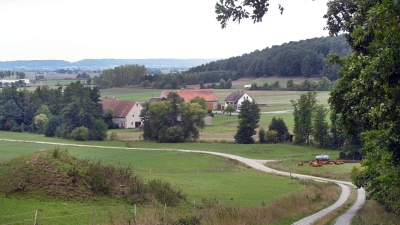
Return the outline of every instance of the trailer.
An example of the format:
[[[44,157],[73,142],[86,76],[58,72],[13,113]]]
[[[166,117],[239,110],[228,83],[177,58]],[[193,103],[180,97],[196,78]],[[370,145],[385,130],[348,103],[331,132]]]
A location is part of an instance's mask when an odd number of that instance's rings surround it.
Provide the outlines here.
[[[315,158],[316,161],[329,161],[330,160],[329,155],[317,155]]]

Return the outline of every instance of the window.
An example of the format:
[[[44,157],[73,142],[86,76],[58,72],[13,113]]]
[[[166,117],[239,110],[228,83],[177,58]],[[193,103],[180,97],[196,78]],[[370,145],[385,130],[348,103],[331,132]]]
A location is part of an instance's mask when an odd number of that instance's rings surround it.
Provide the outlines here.
[[[133,125],[133,122],[131,122],[131,125]]]
[[[134,117],[134,114],[131,116]]]

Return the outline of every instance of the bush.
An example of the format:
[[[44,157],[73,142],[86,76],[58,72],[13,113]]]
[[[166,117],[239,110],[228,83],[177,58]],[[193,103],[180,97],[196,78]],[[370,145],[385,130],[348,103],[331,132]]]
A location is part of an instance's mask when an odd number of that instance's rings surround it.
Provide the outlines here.
[[[265,129],[264,128],[260,128],[259,133],[258,131],[259,141],[261,143],[265,143],[267,142]]]
[[[267,143],[276,143],[278,139],[278,132],[274,130],[270,130],[266,132],[266,139]]]
[[[114,132],[111,132],[110,136],[109,134],[109,139],[112,141],[118,141],[119,139],[117,133],[113,131]]]
[[[173,127],[169,127],[166,131],[166,132],[160,134],[159,142],[179,143],[185,141],[184,137],[184,133],[181,127],[175,126]]]
[[[101,141],[107,138],[107,133],[108,127],[106,123],[102,120],[95,120],[91,129],[90,135],[92,140],[99,140]]]
[[[81,126],[82,127],[78,127],[73,130],[72,130],[71,134],[71,138],[74,140],[79,141],[85,141],[89,139],[89,133],[88,128]]]
[[[149,181],[148,184],[151,191],[155,196],[155,197],[159,202],[163,204],[167,204],[169,206],[175,206],[181,202],[182,200],[186,200],[186,195],[183,194],[181,190],[174,190],[171,186],[171,184],[165,181],[157,179],[158,180],[154,179]]]

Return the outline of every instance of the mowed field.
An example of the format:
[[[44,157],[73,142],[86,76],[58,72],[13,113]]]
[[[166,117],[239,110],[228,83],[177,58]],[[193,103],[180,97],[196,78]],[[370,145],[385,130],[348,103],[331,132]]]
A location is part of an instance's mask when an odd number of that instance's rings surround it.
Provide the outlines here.
[[[191,202],[195,201],[200,203],[202,199],[206,198],[217,199],[222,203],[237,205],[241,204],[249,206],[258,204],[262,201],[269,202],[276,198],[301,190],[302,187],[300,183],[283,177],[279,177],[255,171],[237,163],[224,158],[203,154],[199,154],[185,153],[173,151],[150,151],[107,149],[83,147],[70,147],[63,147],[70,153],[84,159],[88,159],[105,163],[127,167],[131,167],[137,173],[146,179],[164,179],[169,181],[176,187],[183,189]],[[52,145],[23,143],[3,142],[1,140],[0,145],[3,153],[0,158],[0,162],[7,159],[26,153],[39,150],[52,149]],[[268,192],[262,192],[263,188],[272,189]]]

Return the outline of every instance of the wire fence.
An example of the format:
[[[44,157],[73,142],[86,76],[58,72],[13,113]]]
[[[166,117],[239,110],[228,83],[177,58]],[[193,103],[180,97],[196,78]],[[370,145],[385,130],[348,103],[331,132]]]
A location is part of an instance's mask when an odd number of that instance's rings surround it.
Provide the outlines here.
[[[167,216],[176,208],[168,207],[165,203],[163,207],[152,205],[133,205],[103,206],[92,206],[74,207],[62,206],[50,209],[46,207],[31,211],[22,213],[0,215],[0,225],[10,225],[15,224],[26,225],[24,224],[35,225],[51,225],[56,224],[60,225],[81,224],[89,224],[93,225],[98,224],[134,224],[137,220],[142,219],[147,216],[161,215],[163,217]],[[223,200],[210,199],[205,201],[207,202],[194,200],[186,202],[191,206],[194,213],[207,204],[216,204],[222,206],[226,206],[234,204],[238,206],[243,205],[265,205],[264,201],[250,201],[245,199]]]
[[[242,168],[232,167],[228,167],[230,168],[132,168],[134,172],[149,173],[215,173],[234,172],[239,172],[248,171],[248,169]]]

